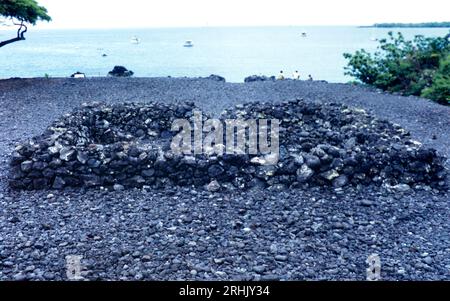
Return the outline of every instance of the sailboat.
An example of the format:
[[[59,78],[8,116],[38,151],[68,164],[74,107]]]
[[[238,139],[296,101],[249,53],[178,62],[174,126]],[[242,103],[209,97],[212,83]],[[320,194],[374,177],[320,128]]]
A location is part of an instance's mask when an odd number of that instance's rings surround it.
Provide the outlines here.
[[[374,29],[372,27],[370,40],[374,42],[377,42],[378,40],[378,38],[376,38],[374,33]]]
[[[186,47],[193,47],[193,42],[191,40],[187,40],[187,42],[186,40],[183,46]]]
[[[139,44],[140,43],[140,39],[136,36],[134,36],[132,37],[130,42],[133,44]]]

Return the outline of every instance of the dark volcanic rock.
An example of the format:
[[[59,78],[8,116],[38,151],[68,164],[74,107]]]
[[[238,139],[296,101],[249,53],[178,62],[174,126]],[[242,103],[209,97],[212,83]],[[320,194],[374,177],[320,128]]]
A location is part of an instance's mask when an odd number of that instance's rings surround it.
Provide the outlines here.
[[[265,81],[275,81],[275,76],[270,76],[270,77],[262,75],[263,76],[257,75],[253,75],[245,78],[244,81],[246,83],[252,82]]]
[[[211,74],[209,77],[206,78],[214,81],[225,82],[226,82],[226,79],[223,77],[215,74]]]
[[[211,178],[215,178],[223,174],[225,170],[220,165],[214,164],[216,165],[211,165],[208,169],[208,173]]]
[[[348,177],[345,175],[340,175],[332,181],[332,183],[333,187],[337,188],[342,187],[348,184]]]
[[[178,133],[170,131],[174,119],[186,118],[192,125],[195,108],[192,103],[172,105],[158,103],[140,104],[121,104],[110,106],[99,104],[86,105],[54,122],[43,134],[17,147],[11,158],[10,186],[19,189],[60,189],[73,186],[123,188],[148,186],[187,185],[206,186],[211,183],[212,192],[223,183],[230,183],[237,189],[263,187],[276,190],[307,183],[312,185],[342,187],[349,185],[384,185],[394,191],[420,184],[445,190],[447,172],[444,167],[444,158],[437,155],[435,150],[422,148],[419,143],[410,139],[409,134],[401,128],[386,121],[373,118],[364,111],[335,104],[314,104],[297,100],[279,104],[249,103],[224,111],[220,117],[221,121],[230,119],[253,120],[280,120],[279,154],[226,154],[176,155],[170,148],[171,139]],[[271,131],[271,122],[265,129]],[[204,113],[205,120],[209,117]]]
[[[314,171],[309,167],[305,164],[303,164],[297,171],[297,181],[301,183],[307,182],[314,174]]]
[[[437,192],[426,185],[410,185],[410,191],[389,193],[372,185],[348,183],[342,194],[312,181],[281,192],[273,190],[264,179],[240,177],[227,183],[220,180],[221,189],[217,192],[204,191],[203,185],[197,188],[166,185],[165,189],[132,189],[117,185],[117,192],[97,189],[67,189],[63,191],[13,191],[6,186],[7,172],[14,169],[5,165],[14,144],[41,134],[49,124],[88,98],[106,100],[110,105],[121,101],[149,101],[157,99],[164,103],[193,98],[202,110],[217,114],[234,104],[252,100],[271,101],[276,108],[279,100],[303,97],[312,102],[335,101],[369,109],[373,114],[404,126],[418,140],[448,156],[449,146],[450,108],[417,97],[403,97],[377,92],[360,86],[300,81],[283,81],[248,84],[228,84],[201,79],[131,78],[126,80],[94,77],[84,80],[62,79],[40,79],[0,80],[0,100],[2,104],[2,129],[0,143],[3,166],[0,170],[0,200],[2,215],[0,219],[0,279],[41,281],[50,278],[59,281],[67,280],[65,255],[83,255],[81,262],[83,279],[91,281],[107,280],[272,280],[366,280],[367,256],[375,253],[381,256],[382,281],[426,280],[448,280],[450,268],[450,224],[448,220],[450,194]],[[332,169],[344,169],[351,179],[358,170],[359,156],[356,139],[350,147],[344,157],[343,168],[334,163]],[[226,172],[250,168],[239,155],[226,162]],[[296,177],[296,170],[303,164],[301,154],[288,159],[296,165],[280,173]],[[59,167],[66,167],[66,162],[52,155],[47,169],[54,172]],[[21,176],[20,163],[28,159],[18,153],[14,155],[16,172]],[[228,191],[236,184],[270,189],[257,188],[245,191]],[[305,130],[304,142],[316,137],[315,130]],[[414,168],[428,170],[427,163],[420,161]],[[265,266],[263,274],[254,272],[254,266]],[[154,186],[162,175],[154,174]],[[207,169],[210,163],[201,161],[202,168]],[[115,159],[107,166],[118,165],[119,159]],[[78,161],[75,168],[88,168]],[[35,148],[31,148],[23,154],[32,155]],[[49,158],[36,157],[46,163]]]
[[[108,76],[119,77],[130,77],[134,75],[134,72],[122,66],[115,66],[112,71],[111,70],[108,74]]]

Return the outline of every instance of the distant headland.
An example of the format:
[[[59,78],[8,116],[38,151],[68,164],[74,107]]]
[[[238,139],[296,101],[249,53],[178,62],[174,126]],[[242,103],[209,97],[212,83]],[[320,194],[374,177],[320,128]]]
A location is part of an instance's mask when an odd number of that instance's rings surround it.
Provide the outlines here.
[[[372,27],[381,28],[450,28],[450,22],[427,22],[423,23],[377,23],[373,25],[369,26],[359,26],[362,28]]]

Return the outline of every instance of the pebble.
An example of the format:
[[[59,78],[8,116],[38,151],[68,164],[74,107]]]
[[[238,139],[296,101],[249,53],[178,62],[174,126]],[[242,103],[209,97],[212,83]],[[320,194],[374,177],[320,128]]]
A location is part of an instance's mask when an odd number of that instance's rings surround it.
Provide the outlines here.
[[[369,207],[374,205],[374,202],[367,200],[362,200],[360,203],[362,206]]]
[[[114,184],[113,187],[114,190],[117,191],[122,191],[126,188],[122,185],[120,184]]]
[[[18,273],[13,276],[14,281],[23,281],[27,279],[26,275],[22,273]]]
[[[45,272],[43,275],[45,279],[49,280],[53,280],[55,278],[55,274],[51,272]]]
[[[275,258],[277,261],[287,261],[288,257],[287,259],[287,256],[283,255],[276,255]]]
[[[218,181],[216,180],[214,180],[210,182],[207,186],[207,190],[211,192],[216,192],[220,190],[221,188],[221,187]]]
[[[431,257],[429,256],[425,257],[423,260],[426,264],[430,265],[433,261]]]
[[[253,271],[255,271],[255,272],[260,274],[266,271],[266,267],[261,265],[258,265],[253,267]]]
[[[393,185],[392,189],[399,192],[407,192],[412,188],[407,184],[399,184],[394,186]]]
[[[225,277],[227,274],[224,272],[220,271],[216,271],[215,274],[216,275],[220,277]]]

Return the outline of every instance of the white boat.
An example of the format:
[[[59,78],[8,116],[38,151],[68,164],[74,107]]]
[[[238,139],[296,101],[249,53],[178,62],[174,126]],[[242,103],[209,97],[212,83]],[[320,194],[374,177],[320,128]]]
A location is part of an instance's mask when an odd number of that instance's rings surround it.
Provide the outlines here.
[[[140,43],[140,39],[138,37],[134,36],[132,37],[130,42],[133,44],[139,44]]]
[[[373,42],[377,42],[378,40],[378,39],[375,34],[374,28],[371,29],[371,33],[370,40]]]
[[[187,40],[187,42],[186,40],[183,46],[186,47],[193,47],[194,46],[192,41],[191,40]]]
[[[302,38],[303,37],[307,37],[307,32],[305,31],[301,33]]]

